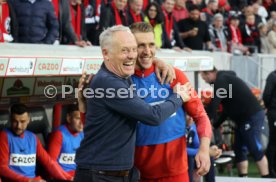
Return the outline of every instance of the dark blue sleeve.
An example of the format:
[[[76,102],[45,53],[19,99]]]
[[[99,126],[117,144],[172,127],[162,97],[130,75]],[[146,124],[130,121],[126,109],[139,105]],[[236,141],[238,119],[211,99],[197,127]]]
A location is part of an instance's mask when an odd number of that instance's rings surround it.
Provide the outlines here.
[[[266,108],[269,108],[271,104],[271,103],[273,92],[276,86],[276,75],[274,72],[270,74],[269,75],[266,80],[266,83],[265,88],[263,93],[263,97],[264,103]]]
[[[212,120],[217,121],[218,117],[217,119],[217,110],[218,109],[220,104],[222,100],[222,98],[218,97],[217,94],[216,95],[218,89],[224,89],[228,90],[228,84],[225,80],[224,78],[217,78],[217,79],[214,84],[214,95],[212,99],[211,100],[210,104],[207,105],[206,111],[211,121]]]
[[[107,85],[112,85],[116,93],[120,89],[125,88],[123,89],[128,89],[129,96],[123,98],[116,96],[112,98],[105,98],[105,105],[112,110],[121,114],[133,120],[140,121],[145,124],[150,125],[160,125],[162,121],[166,120],[169,117],[174,113],[175,113],[178,108],[182,106],[182,99],[176,94],[171,95],[166,101],[160,104],[152,106],[137,96],[136,92],[131,92],[127,85],[122,82],[118,81],[114,79],[114,80]],[[106,82],[110,82],[107,79]]]
[[[47,15],[46,25],[48,29],[47,35],[43,41],[46,44],[52,44],[58,39],[59,33],[59,26],[57,18],[52,4],[50,1],[45,2],[45,6],[46,5],[48,10]]]

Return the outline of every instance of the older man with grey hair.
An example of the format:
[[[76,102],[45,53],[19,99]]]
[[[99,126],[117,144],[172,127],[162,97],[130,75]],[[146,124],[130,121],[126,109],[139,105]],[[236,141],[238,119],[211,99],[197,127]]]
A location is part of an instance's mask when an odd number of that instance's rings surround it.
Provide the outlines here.
[[[210,25],[209,30],[209,32],[211,40],[214,50],[225,52],[228,50],[230,42],[229,43],[230,38],[230,34],[227,28],[228,27],[225,27],[223,23],[224,21],[222,14],[218,13],[214,15],[212,25]]]
[[[134,90],[130,76],[134,74],[134,70],[137,57],[137,44],[134,36],[127,27],[121,26],[114,26],[104,31],[100,36],[100,44],[104,61],[100,69],[91,82],[90,87],[94,92],[93,96],[87,99],[87,105],[86,120],[84,130],[84,138],[76,154],[76,160],[77,168],[75,178],[75,182],[121,182],[138,181],[137,171],[133,169],[134,152],[137,121],[150,125],[159,125],[163,121],[174,113],[185,101],[189,100],[186,87],[178,85],[174,89],[174,93],[164,102],[158,105],[152,106],[140,99]]]

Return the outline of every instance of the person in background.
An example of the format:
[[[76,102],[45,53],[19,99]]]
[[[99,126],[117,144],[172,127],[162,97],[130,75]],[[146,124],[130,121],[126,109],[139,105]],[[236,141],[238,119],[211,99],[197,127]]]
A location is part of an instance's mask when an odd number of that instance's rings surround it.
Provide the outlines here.
[[[188,169],[190,182],[199,181],[200,176],[195,173],[195,157],[198,152],[199,148],[199,140],[197,130],[197,128],[192,118],[188,115],[186,115],[186,132],[187,148],[188,160],[188,164],[189,168]],[[217,147],[216,145],[212,145],[209,150],[209,152],[211,164],[209,172],[204,176],[206,182],[215,182],[215,169],[214,160],[218,158],[219,158],[222,153],[222,150]]]
[[[73,177],[74,177],[75,172],[76,168],[76,165],[74,161],[75,159],[75,155],[76,151],[80,145],[81,141],[82,140],[84,136],[83,131],[83,124],[81,120],[80,112],[78,108],[78,105],[72,104],[67,106],[66,123],[67,124],[62,125],[58,128],[50,135],[48,143],[48,150],[47,150],[49,154],[52,158],[54,160],[61,166],[63,170]]]
[[[55,13],[59,23],[59,40],[60,44],[69,44],[70,41],[71,43],[81,47],[85,47],[86,46],[86,42],[78,39],[71,21],[72,20],[71,15],[70,2],[67,0],[52,0],[52,3],[54,7]]]
[[[270,13],[271,12],[276,11],[276,1],[274,0],[270,0],[272,1],[271,4],[270,4],[268,9]]]
[[[242,14],[240,16],[239,14],[240,24],[241,27],[245,25],[246,24],[246,20],[247,16],[252,15],[254,15],[255,18],[254,25],[257,27],[259,23],[262,23],[262,18],[257,14],[255,14],[254,9],[252,5],[247,5],[249,6],[245,6],[242,10]]]
[[[128,18],[126,12],[127,4],[127,0],[115,0],[110,3],[108,3],[101,13],[100,16],[99,30],[102,32],[105,29],[112,26],[117,25],[121,25],[128,26]]]
[[[241,28],[242,41],[244,45],[249,47],[249,50],[251,53],[260,52],[260,34],[256,24],[255,17],[255,15],[254,14],[250,14],[246,16],[246,22]]]
[[[180,51],[178,50],[184,49],[188,51],[191,51],[191,49],[187,48],[187,47],[183,42],[179,34],[179,30],[176,22],[174,17],[173,16],[173,11],[175,3],[175,0],[164,0],[162,7],[165,20],[164,24],[166,33],[171,43],[171,45],[173,48],[174,49]]]
[[[270,17],[267,22],[268,31],[270,31],[272,28],[273,22],[276,21],[276,11],[271,11],[270,13]]]
[[[218,13],[219,14],[215,14],[213,18],[213,23],[214,24],[210,25],[209,32],[212,44],[216,51],[226,52],[229,50],[230,42],[229,40],[231,39],[229,33],[228,29],[223,25],[224,20],[222,15]]]
[[[111,0],[84,0],[83,2],[85,10],[85,20],[87,37],[90,42],[94,45],[99,45],[99,37],[100,31],[99,29],[100,15],[104,10],[104,9]]]
[[[258,27],[260,34],[260,49],[261,53],[267,54],[270,53],[271,47],[271,46],[268,39],[268,29],[266,24],[261,23],[261,25],[260,23]]]
[[[162,10],[160,6],[160,5],[155,2],[151,2],[148,6],[145,11],[145,16],[146,14],[144,21],[148,23],[153,27],[154,31],[155,44],[157,48],[172,48],[170,41],[166,33],[165,27],[164,24],[164,20]]]
[[[257,99],[253,94],[245,82],[238,78],[233,71],[218,71],[215,67],[210,71],[201,71],[200,73],[202,78],[206,83],[213,84],[215,94],[206,110],[211,121],[212,119],[214,128],[218,128],[228,117],[235,122],[236,126],[235,133],[234,149],[236,157],[238,173],[240,177],[246,177],[248,174],[248,162],[247,155],[248,151],[252,154],[253,158],[257,165],[260,175],[265,178],[269,177],[268,162],[261,145],[261,133],[264,122],[265,114]],[[222,114],[217,118],[217,111],[220,104],[222,104],[223,110]],[[217,91],[223,89],[225,94],[219,95]]]
[[[10,5],[9,1],[5,0],[0,0],[0,42],[17,42],[18,40],[18,26],[14,10],[12,6]]]
[[[0,132],[0,169],[0,177],[2,178],[3,182],[7,181],[34,182],[40,182],[44,181],[41,177],[36,175],[36,166],[38,161],[43,167],[50,175],[50,178],[61,180],[72,180],[72,177],[66,173],[64,173],[62,169],[47,153],[42,146],[41,142],[35,134],[27,130],[26,129],[30,122],[30,118],[29,114],[28,109],[24,104],[14,104],[11,108],[10,113],[11,127],[7,128]]]
[[[182,20],[179,21],[178,24],[180,35],[185,45],[193,50],[204,50],[204,45],[207,50],[213,50],[213,49],[210,38],[208,29],[208,25],[204,22],[200,20],[200,11],[198,7],[194,5],[190,7],[189,12],[189,18]],[[206,46],[203,44],[207,44]]]
[[[186,19],[188,16],[188,11],[186,7],[186,1],[188,0],[176,0],[175,6],[173,10],[173,15],[176,21],[177,22],[183,19]]]
[[[129,0],[129,6],[127,10],[128,21],[128,25],[130,25],[136,22],[140,22],[144,21],[144,14],[142,10],[143,6],[143,0]]]
[[[264,6],[262,6],[261,2],[262,4],[262,0],[260,1],[261,0],[257,0],[254,4],[253,2],[252,8],[253,7],[254,14],[259,15],[261,17],[262,21],[262,23],[266,24],[267,23],[266,19],[268,18],[268,13]],[[259,25],[258,23],[257,26]]]
[[[218,9],[218,1],[214,0],[208,0],[206,8],[204,8],[202,9],[201,18],[202,21],[206,22],[207,26],[208,25],[212,24],[214,15],[217,13]]]
[[[267,110],[266,114],[267,114],[269,125],[269,141],[266,153],[267,155],[269,165],[269,169],[271,177],[275,178],[276,176],[276,127],[276,70],[273,70],[268,76],[266,80],[266,84],[265,87],[263,94],[263,98],[264,104]]]
[[[233,15],[229,17],[229,21],[228,30],[230,38],[230,44],[228,48],[230,50],[227,50],[231,53],[247,54],[248,56],[249,52],[247,47],[245,47],[242,43],[242,37],[241,32],[239,28],[239,17],[237,15]]]
[[[47,44],[51,44],[55,43],[59,36],[58,22],[53,6],[51,2],[46,0],[19,0],[21,1],[15,0],[9,0],[10,4],[14,9],[15,13],[18,23],[18,43],[26,43]]]
[[[275,21],[272,26],[272,28],[270,32],[268,34],[268,38],[270,45],[271,48],[270,51],[271,54],[276,54],[276,21]]]
[[[72,26],[76,37],[72,40],[72,37],[64,35],[63,38],[62,42],[66,44],[74,43],[82,47],[86,46],[90,46],[92,45],[90,41],[87,39],[85,19],[85,11],[84,6],[81,0],[70,0],[69,3],[71,19],[71,26]]]
[[[218,0],[218,13],[221,13],[222,14],[225,21],[228,19],[230,10],[231,10],[231,6],[230,8],[229,4],[227,0]]]

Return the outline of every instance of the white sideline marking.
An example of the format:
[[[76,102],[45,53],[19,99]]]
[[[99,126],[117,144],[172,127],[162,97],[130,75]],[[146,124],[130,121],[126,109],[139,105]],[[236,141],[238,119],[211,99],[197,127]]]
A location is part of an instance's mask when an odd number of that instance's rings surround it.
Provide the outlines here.
[[[249,182],[276,182],[276,179],[268,178],[247,178],[231,177],[226,177],[216,176],[216,182],[246,182],[244,181]]]

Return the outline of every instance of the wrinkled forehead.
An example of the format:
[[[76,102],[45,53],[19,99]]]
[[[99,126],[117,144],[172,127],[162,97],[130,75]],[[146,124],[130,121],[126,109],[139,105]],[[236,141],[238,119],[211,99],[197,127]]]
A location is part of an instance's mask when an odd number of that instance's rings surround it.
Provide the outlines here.
[[[112,48],[121,47],[133,47],[137,46],[137,44],[136,40],[134,36],[131,32],[127,31],[116,31],[118,32],[114,32],[112,38]]]

